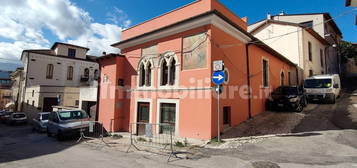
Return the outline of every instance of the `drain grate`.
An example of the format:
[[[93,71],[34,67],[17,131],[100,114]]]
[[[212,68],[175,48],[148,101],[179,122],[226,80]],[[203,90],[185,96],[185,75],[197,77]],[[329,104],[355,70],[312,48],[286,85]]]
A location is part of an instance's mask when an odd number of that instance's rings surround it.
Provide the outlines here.
[[[252,165],[254,168],[279,168],[281,167],[277,164],[272,162],[266,161],[256,161],[258,162],[253,162]]]

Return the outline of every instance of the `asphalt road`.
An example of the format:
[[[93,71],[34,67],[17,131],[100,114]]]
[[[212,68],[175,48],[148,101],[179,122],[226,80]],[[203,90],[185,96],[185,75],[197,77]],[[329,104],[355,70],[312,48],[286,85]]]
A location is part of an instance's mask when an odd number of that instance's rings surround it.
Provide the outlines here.
[[[96,147],[86,144],[78,144],[74,141],[59,142],[42,134],[32,133],[30,128],[22,126],[18,127],[8,127],[0,124],[0,168],[47,168],[66,167],[70,168],[113,167],[186,167],[246,167],[250,168],[271,167],[335,167],[357,168],[357,130],[333,130],[317,131],[298,135],[284,136],[279,136],[267,139],[258,143],[246,144],[236,149],[227,149],[223,150],[211,149],[200,149],[192,151],[199,157],[191,159],[178,159],[168,163],[166,162],[167,156],[159,155],[143,152],[138,152],[126,153],[119,150],[107,147]]]
[[[246,143],[234,149],[204,149],[198,148],[191,151],[193,154],[191,159],[175,159],[168,163],[166,162],[167,156],[160,155],[138,151],[129,153],[122,152],[127,148],[121,150],[103,146],[95,146],[82,143],[77,143],[73,140],[59,142],[53,138],[49,138],[44,134],[40,134],[32,132],[30,127],[26,126],[11,126],[0,125],[0,168],[55,168],[59,167],[78,168],[104,167],[108,168],[115,167],[182,167],[186,168],[193,167],[223,167],[274,168],[285,167],[289,168],[300,167],[357,168],[357,130],[353,127],[356,123],[354,118],[357,107],[353,106],[357,102],[356,98],[352,96],[351,92],[346,94],[334,105],[322,104],[324,105],[310,105],[311,108],[303,112],[305,116],[292,132],[297,133],[286,135],[276,136],[259,141],[255,143]],[[349,123],[342,126],[337,123]]]

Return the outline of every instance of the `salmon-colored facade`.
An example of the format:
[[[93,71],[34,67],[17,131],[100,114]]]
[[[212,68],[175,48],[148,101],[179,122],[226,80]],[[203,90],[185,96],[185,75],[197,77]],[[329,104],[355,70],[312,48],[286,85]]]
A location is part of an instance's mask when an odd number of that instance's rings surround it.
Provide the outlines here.
[[[211,81],[211,76],[213,72],[212,63],[216,60],[223,60],[226,73],[229,77],[225,82],[220,105],[221,113],[221,131],[228,127],[233,127],[246,120],[265,111],[265,100],[271,90],[282,84],[282,80],[288,82],[288,75],[281,76],[282,72],[286,73],[295,72],[295,65],[273,50],[246,32],[247,23],[226,8],[216,0],[199,0],[190,4],[123,31],[122,36],[123,41],[112,45],[121,49],[121,55],[112,54],[99,58],[101,70],[101,79],[99,91],[99,119],[107,130],[120,131],[129,131],[129,124],[139,122],[156,123],[169,122],[175,126],[175,136],[207,140],[217,136],[217,95],[214,90],[215,85]],[[269,64],[268,77],[263,79],[262,66],[263,59]],[[268,85],[263,86],[263,81],[269,79]]]

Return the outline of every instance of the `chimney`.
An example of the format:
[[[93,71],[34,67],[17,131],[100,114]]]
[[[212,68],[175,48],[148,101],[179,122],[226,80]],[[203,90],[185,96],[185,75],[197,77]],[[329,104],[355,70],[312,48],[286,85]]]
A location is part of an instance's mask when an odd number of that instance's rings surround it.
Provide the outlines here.
[[[106,52],[104,51],[102,53],[104,57],[106,54]]]
[[[248,23],[248,17],[246,16],[242,18],[243,21],[247,23]]]
[[[267,14],[267,19],[270,20],[272,19],[272,17],[270,13]]]
[[[285,15],[285,13],[286,12],[282,11],[278,14],[281,16]]]

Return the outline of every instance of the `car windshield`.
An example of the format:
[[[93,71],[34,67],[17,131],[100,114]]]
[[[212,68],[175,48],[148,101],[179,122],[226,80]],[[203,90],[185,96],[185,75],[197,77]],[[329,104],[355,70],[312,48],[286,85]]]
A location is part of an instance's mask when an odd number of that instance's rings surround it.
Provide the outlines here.
[[[275,94],[291,95],[295,95],[299,94],[297,92],[297,88],[295,87],[280,87],[276,89]]]
[[[48,120],[49,118],[49,114],[42,114],[42,120]]]
[[[21,118],[25,117],[25,114],[15,114],[14,113],[13,118]]]
[[[309,80],[305,80],[304,84],[304,88],[330,88],[332,85],[332,80],[330,79],[307,79]]]
[[[59,112],[59,116],[61,120],[66,120],[81,119],[87,118],[87,114],[81,111],[62,111],[64,112]]]

